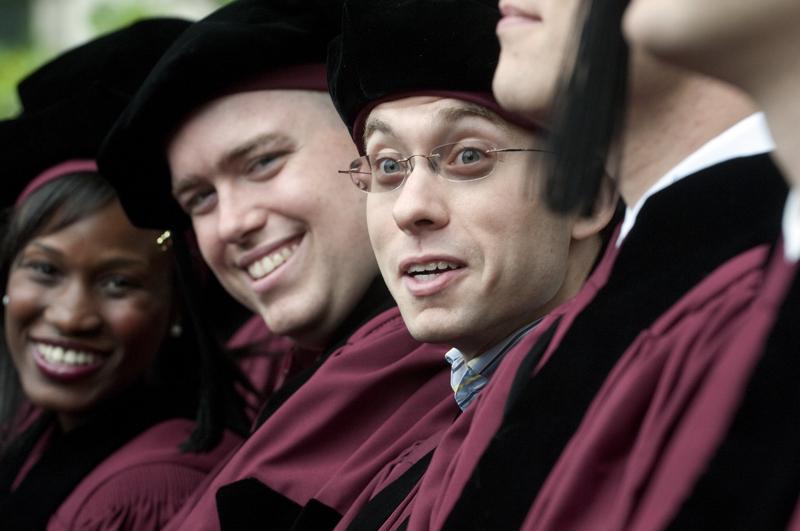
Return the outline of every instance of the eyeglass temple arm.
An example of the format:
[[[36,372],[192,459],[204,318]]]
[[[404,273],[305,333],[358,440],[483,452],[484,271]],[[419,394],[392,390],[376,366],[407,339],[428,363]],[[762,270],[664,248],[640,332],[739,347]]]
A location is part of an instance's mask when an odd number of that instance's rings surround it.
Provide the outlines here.
[[[550,151],[541,149],[529,148],[504,148],[500,149],[491,149],[486,152],[492,153],[515,152],[534,152],[551,153]]]

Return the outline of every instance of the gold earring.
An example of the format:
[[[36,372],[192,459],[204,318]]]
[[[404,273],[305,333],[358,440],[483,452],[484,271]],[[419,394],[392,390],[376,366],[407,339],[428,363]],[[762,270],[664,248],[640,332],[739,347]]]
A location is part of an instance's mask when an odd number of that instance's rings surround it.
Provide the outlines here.
[[[171,231],[167,230],[156,238],[156,243],[161,250],[164,251],[168,250],[171,247],[172,243],[171,235]]]

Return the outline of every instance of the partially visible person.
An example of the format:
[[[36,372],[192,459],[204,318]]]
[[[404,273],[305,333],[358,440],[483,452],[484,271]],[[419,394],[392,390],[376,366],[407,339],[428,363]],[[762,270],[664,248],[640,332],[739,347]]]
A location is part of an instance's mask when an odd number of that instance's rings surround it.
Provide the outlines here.
[[[792,187],[800,183],[800,151],[795,126],[800,115],[796,92],[800,79],[800,72],[795,60],[800,44],[800,34],[796,31],[800,17],[800,5],[790,0],[772,0],[756,3],[707,0],[702,2],[646,0],[633,1],[625,14],[624,26],[628,39],[664,61],[724,80],[744,89],[764,111],[776,144],[775,155]]]
[[[629,505],[625,519],[635,528],[742,528],[759,529],[800,528],[797,499],[800,494],[800,434],[796,428],[800,402],[796,382],[800,372],[796,356],[799,338],[795,332],[800,300],[797,279],[798,240],[797,187],[800,182],[799,138],[794,129],[800,114],[797,94],[800,89],[800,73],[795,56],[800,47],[800,6],[795,2],[778,0],[766,2],[678,2],[634,1],[625,13],[624,28],[630,41],[670,63],[727,81],[745,90],[763,110],[776,142],[774,156],[792,190],[783,208],[783,230],[771,254],[766,277],[758,287],[759,295],[740,319],[728,319],[724,326],[737,331],[728,342],[720,342],[712,337],[704,346],[705,354],[693,363],[705,369],[682,382],[698,389],[680,407],[680,415],[674,415],[667,433],[656,429],[661,422],[651,422],[639,437],[661,447],[658,452],[632,454],[629,458],[646,462],[649,473],[632,492],[622,491],[619,497]]]
[[[0,519],[3,529],[156,529],[164,525],[206,475],[241,439],[225,426],[246,429],[245,418],[233,386],[234,373],[219,349],[206,342],[184,294],[192,288],[185,266],[179,267],[183,244],[162,231],[137,229],[126,217],[111,186],[99,175],[95,158],[101,142],[132,92],[171,41],[189,25],[178,19],[145,20],[72,49],[37,70],[18,84],[23,110],[19,117],[0,122],[5,177],[1,201],[6,208],[0,253],[4,333],[0,345],[0,374],[2,381],[0,423]]]
[[[626,2],[537,3],[514,1],[500,4],[505,17],[498,26],[502,52],[494,87],[499,100],[530,116],[552,115],[550,145],[555,154],[546,192],[549,204],[558,211],[579,211],[592,201],[606,158],[628,211],[612,246],[571,305],[545,321],[511,353],[476,406],[469,432],[454,461],[438,469],[446,484],[428,494],[430,509],[417,520],[413,514],[408,529],[481,527],[547,529],[615,527],[617,493],[647,474],[646,467],[620,466],[639,444],[648,445],[637,436],[656,412],[674,413],[663,407],[663,392],[678,403],[694,390],[670,384],[673,374],[687,374],[698,344],[728,318],[741,318],[764,275],[768,248],[781,223],[775,207],[785,201],[785,185],[768,155],[773,143],[751,101],[741,91],[712,79],[664,65],[636,48],[632,53],[630,86],[627,75],[628,55],[619,26]],[[549,54],[567,63],[564,76],[554,92],[552,79],[540,79],[524,60]],[[567,35],[548,29],[563,26],[563,17],[570,17],[575,30]],[[525,84],[509,74],[522,69],[531,72]],[[561,76],[559,68],[545,68],[540,74]],[[543,100],[552,108],[539,108]]]
[[[356,186],[367,193],[367,226],[381,272],[413,337],[454,347],[445,355],[452,367],[451,384],[455,396],[444,397],[445,404],[455,402],[466,415],[508,352],[551,311],[577,294],[603,248],[602,232],[613,215],[616,199],[609,180],[588,213],[556,214],[543,203],[539,191],[549,155],[541,149],[547,132],[532,120],[502,109],[491,95],[491,82],[499,50],[494,32],[500,14],[493,0],[416,0],[398,6],[395,2],[346,0],[341,35],[329,53],[331,91],[336,104],[363,156],[353,162],[347,170]],[[451,415],[431,436],[415,439],[384,467],[339,524],[339,528],[372,529],[402,525],[415,501],[418,480],[445,432],[457,418]],[[347,484],[347,465],[327,489],[334,492]],[[369,446],[355,454],[348,467],[354,467],[369,454]],[[385,75],[385,64],[406,75]],[[412,36],[405,30],[414,25]]]
[[[289,526],[357,448],[369,440],[386,453],[427,412],[449,395],[445,347],[416,342],[406,329],[378,270],[368,239],[364,213],[365,195],[338,175],[358,154],[328,95],[324,61],[329,41],[338,31],[341,3],[333,1],[298,2],[287,0],[268,2],[234,1],[189,28],[162,57],[110,135],[99,164],[119,191],[121,202],[135,223],[149,227],[191,225],[204,260],[230,294],[261,316],[271,333],[290,338],[298,351],[310,352],[305,370],[287,380],[261,411],[250,437],[170,522],[170,528],[197,529],[238,528],[249,525]],[[341,490],[323,509],[325,516],[344,512],[358,492]],[[377,452],[358,471],[360,477],[371,478],[385,457]],[[378,430],[390,417],[396,432]]]

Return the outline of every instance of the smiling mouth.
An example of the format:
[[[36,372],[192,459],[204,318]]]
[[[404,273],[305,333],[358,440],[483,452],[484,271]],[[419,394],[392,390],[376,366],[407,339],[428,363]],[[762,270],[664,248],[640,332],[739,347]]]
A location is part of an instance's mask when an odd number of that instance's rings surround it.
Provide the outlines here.
[[[444,273],[462,268],[462,266],[454,263],[443,261],[437,261],[424,264],[415,264],[410,266],[406,271],[406,275],[411,277],[420,282],[430,282],[435,280]]]
[[[67,349],[57,346],[39,342],[35,343],[35,347],[44,360],[55,366],[74,367],[78,367],[94,365],[102,363],[103,358],[95,353],[76,349]]]
[[[299,246],[299,243],[295,242],[284,246],[272,253],[256,261],[247,267],[247,272],[252,280],[259,280],[267,276],[272,273],[286,262],[295,252]]]

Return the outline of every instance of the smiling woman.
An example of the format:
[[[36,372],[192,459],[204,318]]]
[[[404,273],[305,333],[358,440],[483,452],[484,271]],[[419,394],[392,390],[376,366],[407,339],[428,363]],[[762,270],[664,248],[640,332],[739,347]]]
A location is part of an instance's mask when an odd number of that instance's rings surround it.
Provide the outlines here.
[[[94,160],[99,144],[125,101],[118,96],[143,76],[168,40],[186,27],[181,20],[153,20],[140,23],[77,48],[51,62],[21,82],[18,88],[25,108],[19,117],[0,122],[0,144],[8,147],[0,156],[5,175],[0,203],[9,206],[0,237],[0,283],[4,329],[0,342],[0,517],[3,529],[159,529],[215,464],[239,441],[225,426],[245,428],[231,378],[236,374],[202,328],[189,298],[193,292],[185,242],[163,231],[135,229],[126,216],[111,185],[99,174]]]
[[[183,443],[187,450],[217,449],[199,458],[180,454],[177,445],[189,438],[201,380],[194,331],[186,324],[181,332],[175,324],[187,320],[187,310],[176,287],[175,250],[158,242],[160,232],[134,228],[124,215],[112,187],[94,170],[69,171],[70,166],[92,166],[89,161],[57,165],[47,178],[34,180],[12,211],[0,251],[0,264],[5,294],[3,301],[4,335],[0,365],[3,377],[0,452],[0,514],[17,513],[11,528],[64,519],[70,529],[88,514],[103,517],[105,509],[124,512],[133,529],[139,504],[116,499],[108,508],[98,501],[83,507],[86,498],[92,500],[92,474],[103,464],[103,480],[115,480],[113,463],[143,467],[142,460],[120,457],[135,450],[156,450],[177,469],[187,461],[194,467],[210,467],[236,440],[224,435],[222,444],[196,438]],[[163,496],[155,505],[155,524],[169,516],[189,492],[153,490],[153,496]],[[192,473],[151,477],[160,482],[199,480],[203,475],[192,469]],[[43,495],[28,496],[43,487],[45,481],[48,487]],[[139,487],[146,490],[152,487],[144,482]]]
[[[28,399],[39,407],[55,412],[62,429],[68,431],[86,422],[103,399],[115,398],[141,378],[152,363],[171,322],[178,318],[172,284],[172,253],[156,246],[157,232],[136,229],[127,221],[110,187],[95,173],[78,173],[65,176],[37,191],[26,203],[7,234],[5,263],[10,263],[6,288],[5,327],[7,345]],[[67,205],[53,199],[71,197]],[[78,204],[81,216],[76,218]]]

